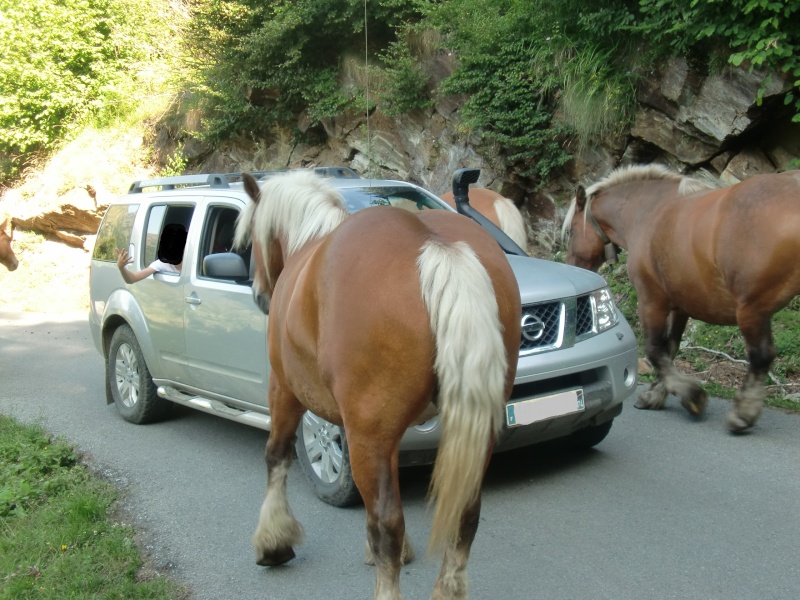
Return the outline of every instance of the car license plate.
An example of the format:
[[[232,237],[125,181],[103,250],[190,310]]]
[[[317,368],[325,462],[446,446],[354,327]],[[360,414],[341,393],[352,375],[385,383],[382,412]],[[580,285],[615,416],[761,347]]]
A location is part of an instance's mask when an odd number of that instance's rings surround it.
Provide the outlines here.
[[[541,397],[533,398],[512,403],[506,404],[506,423],[508,427],[522,426],[555,417],[583,411],[585,407],[583,389],[577,389]]]

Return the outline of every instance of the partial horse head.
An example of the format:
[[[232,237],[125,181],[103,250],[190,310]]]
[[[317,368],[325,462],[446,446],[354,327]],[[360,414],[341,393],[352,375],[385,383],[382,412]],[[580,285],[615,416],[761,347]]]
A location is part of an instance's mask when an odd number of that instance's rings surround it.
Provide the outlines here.
[[[586,210],[590,204],[592,196],[588,195],[586,189],[580,184],[566,214],[562,230],[562,240],[567,246],[566,263],[596,272],[606,259],[604,249],[608,238],[603,238],[602,230],[594,226],[594,221],[589,221],[590,211]],[[593,224],[587,228],[587,221]]]
[[[13,238],[14,225],[12,220],[9,227],[9,219],[5,219],[0,226],[0,262],[10,271],[15,271],[18,267],[18,261],[11,245]]]
[[[252,240],[255,265],[253,293],[259,307],[266,313],[278,277],[283,269],[285,260],[308,242],[324,236],[337,227],[348,215],[345,202],[338,192],[312,171],[297,170],[289,173],[273,176],[261,188],[250,173],[244,173],[243,180],[245,189],[252,200],[238,218],[234,243],[234,248],[242,248]]]
[[[648,195],[656,199],[664,193],[660,190],[665,183],[675,191],[666,195],[682,196],[710,187],[705,183],[679,174],[662,165],[653,164],[649,165],[634,165],[618,168],[603,179],[587,188],[579,186],[566,214],[562,228],[562,241],[567,248],[566,263],[596,272],[605,261],[612,264],[616,261],[618,250],[627,248],[627,244],[614,224],[613,212],[619,210],[617,201],[631,199],[638,201]],[[609,218],[604,218],[606,211]]]

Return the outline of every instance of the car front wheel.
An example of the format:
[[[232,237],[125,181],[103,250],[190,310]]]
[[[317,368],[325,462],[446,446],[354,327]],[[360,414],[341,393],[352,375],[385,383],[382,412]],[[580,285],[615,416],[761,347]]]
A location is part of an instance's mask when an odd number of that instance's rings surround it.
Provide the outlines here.
[[[296,444],[296,451],[301,468],[313,486],[316,495],[326,503],[339,507],[351,506],[360,502],[361,498],[352,476],[347,441],[343,428],[331,423],[307,410],[298,428]]]
[[[113,333],[106,365],[107,384],[119,412],[124,419],[135,424],[143,424],[157,421],[165,418],[172,408],[172,403],[159,397],[135,335],[130,326],[122,325]]]

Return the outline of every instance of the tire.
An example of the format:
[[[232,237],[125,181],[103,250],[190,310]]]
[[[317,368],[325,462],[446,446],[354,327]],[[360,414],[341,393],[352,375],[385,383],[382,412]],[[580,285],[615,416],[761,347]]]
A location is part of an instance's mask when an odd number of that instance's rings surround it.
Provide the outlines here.
[[[587,450],[595,446],[604,440],[610,431],[613,423],[613,419],[596,426],[589,426],[575,432],[568,437],[568,441],[569,445],[576,449]]]
[[[129,325],[122,325],[113,333],[106,364],[106,381],[114,401],[121,416],[127,421],[137,424],[144,424],[159,421],[166,417],[172,409],[172,403],[159,397],[135,335]]]
[[[361,497],[353,479],[350,466],[348,445],[342,428],[323,419],[308,410],[304,415],[298,428],[295,446],[298,460],[304,473],[311,483],[316,495],[327,504],[338,507],[346,507],[355,505],[361,502]]]

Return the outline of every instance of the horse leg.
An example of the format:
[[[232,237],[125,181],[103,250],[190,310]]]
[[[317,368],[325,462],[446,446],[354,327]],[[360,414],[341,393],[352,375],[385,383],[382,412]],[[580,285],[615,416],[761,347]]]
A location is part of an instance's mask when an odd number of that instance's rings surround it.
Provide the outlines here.
[[[669,314],[666,320],[666,349],[669,355],[671,361],[673,361],[678,351],[681,339],[688,321],[688,316],[685,312],[673,309]],[[659,409],[663,408],[668,394],[661,372],[657,371],[655,380],[647,391],[643,392],[635,404],[635,407],[643,409]]]
[[[415,557],[415,553],[414,551],[407,533],[404,534],[403,548],[401,558],[402,564],[405,565],[414,561]],[[368,540],[365,543],[365,553],[364,564],[371,566],[375,566],[375,559]]]
[[[766,393],[765,380],[776,353],[771,332],[770,317],[751,313],[745,309],[738,309],[737,314],[737,321],[746,343],[749,363],[748,371],[741,387],[737,392],[734,401],[734,408],[727,416],[727,426],[730,431],[736,433],[741,432],[754,425],[760,414]]]
[[[697,381],[679,373],[675,367],[673,360],[678,351],[681,339],[689,317],[682,311],[675,309],[666,314],[659,310],[640,309],[640,320],[646,332],[646,355],[656,371],[657,379],[646,392],[642,393],[635,404],[635,408],[659,410],[663,408],[668,394],[673,393],[679,398],[682,405],[690,414],[697,416],[704,412],[707,402],[707,396]],[[644,300],[640,297],[640,307],[646,306]]]
[[[300,543],[303,537],[303,529],[291,512],[286,491],[286,479],[292,458],[296,431],[305,409],[289,391],[280,386],[272,375],[270,379],[269,399],[272,422],[271,431],[266,446],[265,457],[268,473],[268,483],[257,527],[252,539],[252,543],[257,555],[257,564],[264,566],[273,566],[286,563],[295,556],[293,546]]]
[[[472,544],[478,528],[481,504],[481,500],[479,496],[475,503],[467,509],[462,517],[458,540],[455,544],[449,545],[445,550],[441,571],[432,593],[431,600],[466,600],[468,596],[467,565]]]
[[[365,445],[348,431],[348,441],[350,452],[352,474],[364,502],[367,515],[367,540],[369,551],[367,558],[371,555],[376,571],[375,600],[402,600],[398,581],[407,540],[400,496],[397,454],[396,447],[400,437],[390,448],[377,448],[373,445]]]

